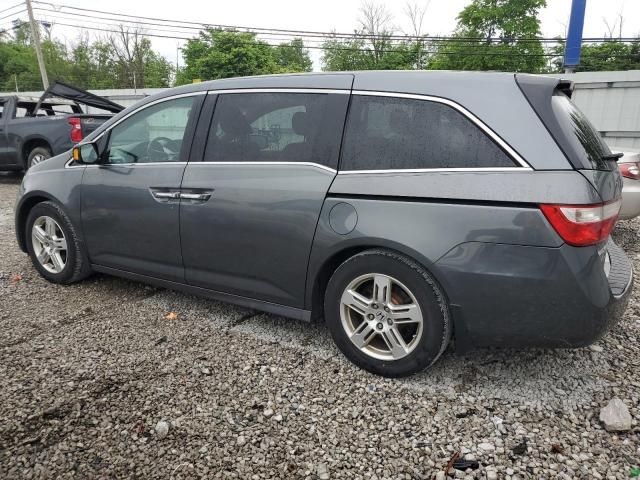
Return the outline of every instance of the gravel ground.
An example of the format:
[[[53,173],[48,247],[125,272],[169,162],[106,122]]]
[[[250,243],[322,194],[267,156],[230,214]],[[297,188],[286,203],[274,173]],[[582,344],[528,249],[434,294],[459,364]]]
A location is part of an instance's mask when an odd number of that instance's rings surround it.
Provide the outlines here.
[[[629,478],[640,462],[640,288],[636,292],[622,322],[594,347],[575,350],[533,351],[482,350],[460,356],[448,351],[430,371],[402,380],[382,379],[355,368],[338,353],[323,325],[311,325],[105,276],[95,276],[77,285],[62,287],[44,282],[15,244],[12,209],[20,177],[0,174],[0,478],[292,478],[443,479],[448,461],[456,452],[479,463],[479,469],[450,470],[454,478],[612,478]],[[631,431],[616,434],[605,431],[597,415],[612,397],[623,399],[633,418]],[[621,222],[614,237],[640,267],[639,221]]]

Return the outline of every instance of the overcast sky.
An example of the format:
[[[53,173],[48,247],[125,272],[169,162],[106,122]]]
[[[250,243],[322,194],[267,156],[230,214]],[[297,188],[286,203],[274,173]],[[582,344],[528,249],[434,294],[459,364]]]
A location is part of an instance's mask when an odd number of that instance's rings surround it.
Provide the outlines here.
[[[362,0],[321,0],[317,1],[291,0],[246,0],[224,1],[182,0],[175,1],[150,0],[111,0],[107,2],[88,2],[84,0],[56,0],[54,4],[84,7],[127,14],[200,22],[258,27],[304,30],[350,32],[356,27]],[[612,26],[618,22],[620,13],[624,18],[622,36],[635,36],[640,34],[640,0],[588,0],[584,32],[584,37],[601,37],[608,32],[605,20]],[[430,35],[449,34],[456,27],[456,15],[471,0],[412,0],[410,2],[428,6],[424,21],[423,32]],[[571,0],[547,0],[548,5],[541,13],[542,34],[546,37],[565,35],[570,11]],[[407,19],[403,12],[407,2],[400,0],[377,1],[384,4],[393,16],[393,24],[399,33],[410,31]],[[175,62],[177,49],[183,42],[178,40],[153,38],[153,44],[165,57]],[[54,28],[54,35],[65,37],[71,44],[77,36],[77,30],[59,25]],[[321,52],[312,50],[316,69],[320,68],[319,59]],[[16,0],[0,0],[0,8],[13,4]]]

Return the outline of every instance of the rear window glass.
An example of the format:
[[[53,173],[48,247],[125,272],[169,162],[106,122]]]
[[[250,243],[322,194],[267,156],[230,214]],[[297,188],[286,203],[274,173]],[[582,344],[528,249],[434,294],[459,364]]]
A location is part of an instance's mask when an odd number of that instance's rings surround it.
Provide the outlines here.
[[[374,170],[407,169],[511,167],[516,167],[510,157],[479,128],[460,112],[445,104],[429,101],[390,97],[357,95],[353,97],[346,130],[340,170]]]
[[[348,100],[348,95],[317,93],[244,93],[242,94],[224,94],[219,97],[216,105],[205,153],[205,160],[212,162],[310,162],[336,168],[341,137]]]
[[[614,162],[604,160],[603,156],[610,155],[611,151],[595,128],[588,119],[565,94],[558,92],[552,96],[552,109],[560,127],[560,132],[556,132],[564,137],[563,145],[570,150],[567,154],[579,157],[583,164],[590,165],[595,169],[602,170],[608,170],[612,168]]]

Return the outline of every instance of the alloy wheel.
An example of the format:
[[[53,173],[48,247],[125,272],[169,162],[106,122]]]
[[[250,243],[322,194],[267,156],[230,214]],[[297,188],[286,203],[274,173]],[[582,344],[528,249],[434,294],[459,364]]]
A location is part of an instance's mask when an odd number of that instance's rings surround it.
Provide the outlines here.
[[[33,166],[38,164],[42,162],[48,158],[43,154],[35,154],[31,159],[30,166]]]
[[[34,253],[41,266],[51,273],[57,274],[63,271],[66,265],[67,259],[67,242],[64,234],[59,224],[52,218],[48,216],[40,216],[33,223],[31,235]]]
[[[387,275],[375,273],[359,276],[350,283],[343,292],[341,299],[340,314],[342,326],[352,343],[365,354],[380,360],[398,360],[410,354],[417,346],[423,333],[423,313],[413,293],[397,279]]]

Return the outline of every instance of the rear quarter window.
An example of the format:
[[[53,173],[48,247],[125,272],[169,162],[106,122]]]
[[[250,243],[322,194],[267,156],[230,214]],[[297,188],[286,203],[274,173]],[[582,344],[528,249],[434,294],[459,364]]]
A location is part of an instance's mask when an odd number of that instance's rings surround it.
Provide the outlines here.
[[[345,136],[340,170],[366,170],[512,167],[516,166],[509,156],[477,126],[464,115],[448,105],[432,101],[380,96],[353,95]]]
[[[552,97],[551,103],[553,112],[560,128],[553,132],[563,146],[567,154],[576,158],[584,165],[590,165],[593,169],[604,170],[609,170],[613,168],[613,162],[604,160],[604,157],[612,153],[596,129],[586,117],[564,93],[556,92]]]

